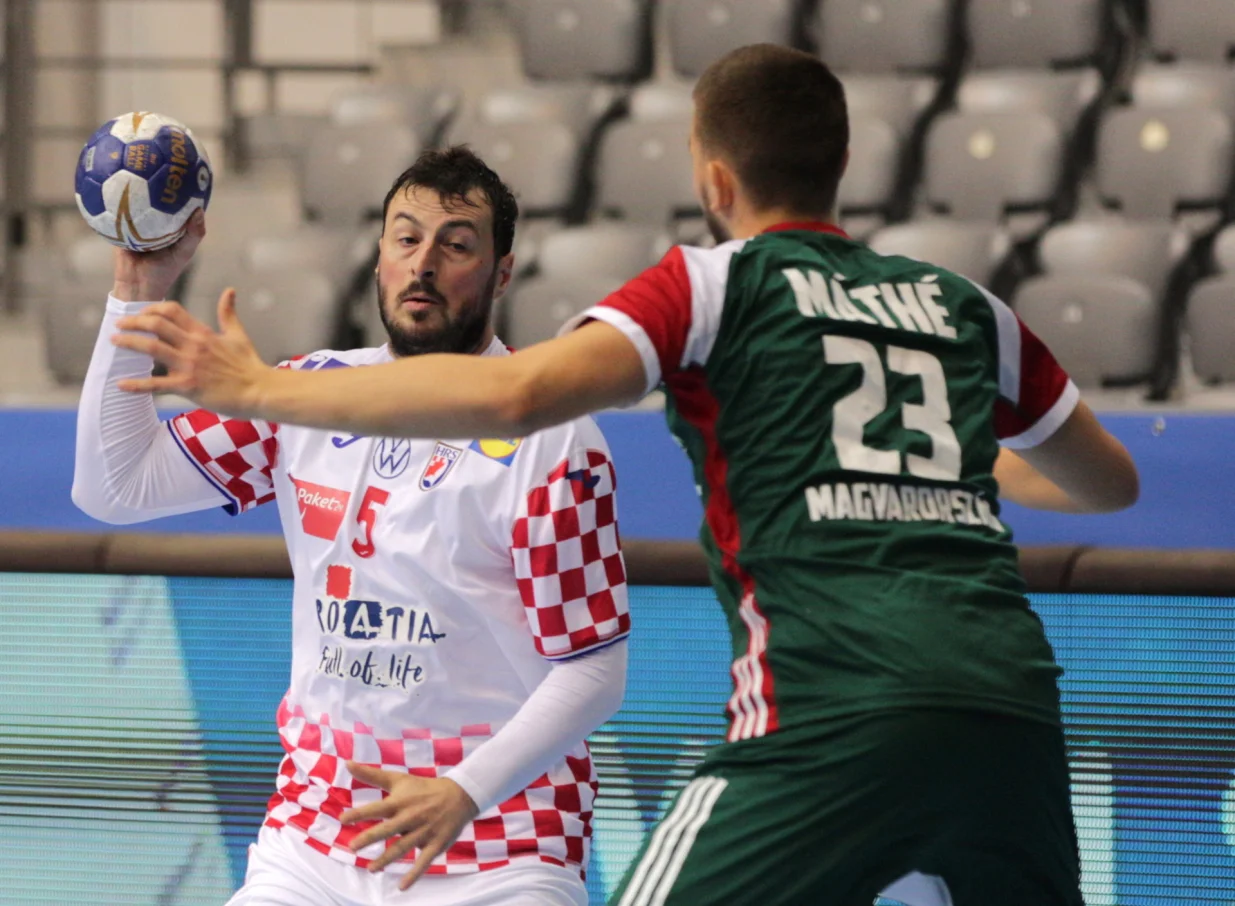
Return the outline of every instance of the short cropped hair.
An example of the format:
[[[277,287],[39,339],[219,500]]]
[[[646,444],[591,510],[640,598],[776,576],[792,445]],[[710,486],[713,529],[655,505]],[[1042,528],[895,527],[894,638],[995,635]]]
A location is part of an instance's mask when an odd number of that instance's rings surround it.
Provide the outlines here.
[[[849,141],[849,124],[844,90],[839,80],[821,60],[805,52],[770,44],[756,44],[735,49],[714,62],[703,74],[695,86],[696,136],[703,150],[729,162],[755,206],[762,209],[783,208],[802,214],[821,214],[833,211]]]
[[[442,202],[457,205],[475,205],[469,196],[477,189],[491,208],[494,246],[498,258],[508,255],[512,250],[516,223],[519,213],[518,204],[512,191],[491,168],[467,146],[459,145],[443,149],[423,151],[413,164],[398,177],[385,197],[382,210],[384,224],[392,199],[399,193],[414,188],[424,188],[437,192]]]

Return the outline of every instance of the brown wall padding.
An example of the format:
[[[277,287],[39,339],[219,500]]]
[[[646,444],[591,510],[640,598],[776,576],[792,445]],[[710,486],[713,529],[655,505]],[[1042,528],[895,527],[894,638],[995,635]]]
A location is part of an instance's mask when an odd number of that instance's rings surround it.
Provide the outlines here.
[[[273,536],[58,533],[0,531],[0,572],[57,572],[257,578],[291,578],[290,565],[283,539]],[[1187,551],[1106,549],[1077,546],[1022,547],[1020,567],[1032,592],[1056,592],[1235,596],[1235,551]],[[708,584],[708,568],[701,549],[694,542],[631,540],[623,544],[631,584],[696,586]]]

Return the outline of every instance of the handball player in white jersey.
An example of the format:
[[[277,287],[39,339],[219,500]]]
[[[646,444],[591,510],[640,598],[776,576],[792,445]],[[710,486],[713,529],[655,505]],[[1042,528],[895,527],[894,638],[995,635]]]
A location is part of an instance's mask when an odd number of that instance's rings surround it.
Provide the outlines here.
[[[585,887],[596,776],[584,739],[618,708],[624,689],[630,616],[614,508],[615,477],[604,438],[588,417],[521,439],[446,437],[426,441],[356,436],[190,412],[160,424],[151,397],[120,392],[117,381],[150,374],[152,359],[111,344],[116,320],[164,298],[206,232],[200,211],[182,241],[160,253],[117,252],[114,283],[79,410],[74,502],[93,517],[119,525],[221,506],[233,514],[276,501],[294,570],[292,679],[276,716],[284,755],[263,827],[250,852],[246,880],[231,906],[355,906],[402,903],[430,906],[583,906]],[[314,352],[282,366],[302,370],[363,366],[436,351],[507,356],[491,325],[492,306],[510,283],[517,203],[498,176],[465,148],[425,153],[396,182],[386,199],[377,273],[378,301],[390,341],[380,348]]]

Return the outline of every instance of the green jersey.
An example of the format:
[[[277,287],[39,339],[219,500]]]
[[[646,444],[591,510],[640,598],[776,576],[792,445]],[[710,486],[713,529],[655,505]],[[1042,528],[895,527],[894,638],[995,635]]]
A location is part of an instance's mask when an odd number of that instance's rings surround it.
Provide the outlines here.
[[[923,261],[882,256],[824,224],[791,224],[711,249],[676,247],[662,261],[586,314],[621,329],[641,352],[650,388],[664,384],[670,427],[690,457],[706,510],[702,540],[732,633],[734,650],[730,740],[746,739],[823,719],[861,712],[912,707],[980,709],[1058,723],[1057,667],[1039,621],[1028,606],[1010,533],[1000,520],[993,468],[1000,443],[1022,449],[1046,440],[1073,411],[1079,392],[1045,347],[998,298],[966,279]]]

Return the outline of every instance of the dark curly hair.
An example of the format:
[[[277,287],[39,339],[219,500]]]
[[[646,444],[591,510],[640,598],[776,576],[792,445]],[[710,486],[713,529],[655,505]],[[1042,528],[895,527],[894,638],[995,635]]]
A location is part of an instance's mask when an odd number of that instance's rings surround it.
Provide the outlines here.
[[[509,254],[513,246],[515,227],[519,212],[518,204],[512,191],[491,168],[466,145],[458,145],[449,148],[423,151],[414,164],[398,176],[385,198],[382,211],[384,224],[391,201],[400,192],[417,186],[436,191],[444,204],[475,206],[469,195],[479,189],[492,211],[492,226],[495,251],[499,258]]]

